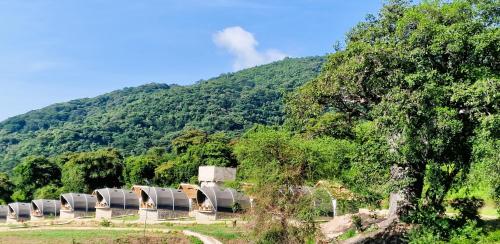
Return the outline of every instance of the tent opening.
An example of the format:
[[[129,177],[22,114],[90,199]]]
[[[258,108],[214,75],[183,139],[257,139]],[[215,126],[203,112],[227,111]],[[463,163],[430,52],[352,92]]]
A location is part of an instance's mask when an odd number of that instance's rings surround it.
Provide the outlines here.
[[[70,210],[72,209],[71,206],[67,200],[64,196],[61,196],[61,208],[64,208],[66,210]]]
[[[210,200],[205,194],[203,191],[199,190],[197,192],[196,200],[198,204],[201,211],[211,212],[215,211],[215,206],[212,206],[212,204]]]
[[[104,198],[103,197],[99,191],[97,191],[96,194],[97,200],[98,202],[102,202]]]
[[[42,213],[39,208],[38,205],[37,205],[33,202],[31,202],[31,208],[33,213],[37,215],[43,214]]]
[[[33,210],[34,211],[38,211],[39,209],[37,205],[33,202],[31,202],[31,206]]]
[[[147,203],[149,200],[149,196],[145,191],[141,191],[141,200],[143,203]]]

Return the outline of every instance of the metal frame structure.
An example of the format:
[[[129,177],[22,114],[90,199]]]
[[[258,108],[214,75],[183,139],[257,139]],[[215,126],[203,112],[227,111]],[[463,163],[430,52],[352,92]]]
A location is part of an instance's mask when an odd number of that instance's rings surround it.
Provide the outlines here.
[[[45,217],[50,215],[54,216],[58,216],[60,212],[61,204],[62,203],[58,200],[38,199],[31,201],[30,210],[32,218],[33,217]]]

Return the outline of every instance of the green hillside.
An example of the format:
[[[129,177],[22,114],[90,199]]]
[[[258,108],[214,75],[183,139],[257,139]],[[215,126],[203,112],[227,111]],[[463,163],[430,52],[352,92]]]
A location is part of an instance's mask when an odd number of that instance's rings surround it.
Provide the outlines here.
[[[223,74],[215,78],[200,81],[193,85],[187,86],[160,84],[153,83],[134,88],[127,88],[92,98],[74,100],[69,102],[57,104],[8,119],[0,123],[0,170],[8,171],[27,155],[37,155],[50,156],[66,152],[94,150],[105,147],[112,147],[122,150],[123,154],[130,155],[143,153],[149,148],[155,146],[168,146],[171,139],[185,128],[193,127],[202,129],[208,132],[225,131],[231,134],[236,134],[256,123],[263,124],[281,124],[283,120],[283,95],[319,74],[323,57],[290,58],[277,62],[233,73]]]

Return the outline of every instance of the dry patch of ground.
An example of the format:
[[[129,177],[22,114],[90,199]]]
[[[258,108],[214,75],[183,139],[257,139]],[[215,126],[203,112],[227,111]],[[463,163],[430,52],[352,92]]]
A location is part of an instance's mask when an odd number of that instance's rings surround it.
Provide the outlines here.
[[[359,216],[361,219],[362,230],[375,230],[379,228],[378,224],[382,224],[384,220],[386,220],[387,211],[369,211],[365,209],[361,209],[359,213],[355,214],[348,214],[340,216],[337,216],[333,219],[327,222],[320,225],[321,230],[324,236],[329,240],[335,239],[347,232],[351,230],[351,232],[355,231],[356,227],[354,226],[353,219],[353,215]]]

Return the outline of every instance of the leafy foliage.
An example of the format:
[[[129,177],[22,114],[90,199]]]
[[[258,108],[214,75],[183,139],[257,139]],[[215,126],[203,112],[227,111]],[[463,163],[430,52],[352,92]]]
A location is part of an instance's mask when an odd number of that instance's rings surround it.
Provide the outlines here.
[[[240,171],[245,179],[253,183],[250,192],[255,198],[256,227],[255,231],[261,243],[303,243],[309,238],[315,236],[316,231],[311,200],[295,189],[299,186],[303,186],[307,177],[311,177],[312,170],[308,163],[306,151],[303,144],[298,140],[294,140],[293,136],[287,131],[276,131],[263,127],[256,127],[245,134],[235,148],[235,152],[240,162]],[[294,226],[288,222],[293,219],[301,222]]]
[[[145,155],[131,156],[125,159],[125,165],[123,173],[123,177],[127,186],[131,186],[135,184],[142,185],[148,185],[152,183],[156,183],[158,181],[155,177],[155,171],[158,166],[168,160],[169,156],[165,150],[161,148],[154,148],[149,150]]]
[[[33,155],[54,156],[69,152],[91,151],[111,147],[120,150],[125,156],[142,154],[152,147],[168,147],[171,140],[183,130],[189,128],[198,128],[207,132],[227,131],[230,136],[237,134],[256,123],[278,125],[284,121],[283,100],[284,95],[318,75],[323,60],[320,56],[312,58],[289,59],[233,73],[223,74],[213,79],[200,81],[193,85],[185,86],[158,84],[150,84],[134,88],[129,88],[88,99],[81,99],[53,105],[46,108],[8,119],[0,124],[0,169],[5,171],[11,169],[26,156]]]
[[[253,185],[248,189],[255,199],[254,212],[256,216],[256,234],[263,243],[271,242],[288,243],[302,243],[310,238],[314,238],[317,230],[314,221],[324,209],[319,206],[315,207],[313,203],[321,199],[321,194],[305,194],[297,189],[308,184],[312,184],[321,179],[335,179],[341,176],[349,166],[350,159],[355,149],[354,145],[348,141],[330,138],[318,138],[314,140],[306,139],[287,130],[261,126],[256,126],[245,133],[235,146],[234,151],[239,163],[238,178]],[[288,221],[300,221],[295,226]],[[327,203],[331,204],[330,199]]]
[[[490,142],[488,148],[479,149],[484,143],[474,143],[482,129],[482,121],[498,115],[499,73],[499,31],[498,6],[495,1],[473,1],[457,0],[452,2],[444,1],[426,1],[413,6],[403,1],[391,1],[383,7],[378,16],[370,16],[366,21],[359,24],[348,34],[345,47],[330,55],[321,75],[298,90],[290,101],[291,127],[301,132],[309,128],[317,128],[314,124],[328,114],[335,114],[328,124],[341,130],[323,130],[332,136],[349,138],[350,134],[346,127],[356,128],[359,124],[368,121],[373,124],[376,132],[383,140],[380,160],[388,172],[391,163],[391,176],[393,188],[399,189],[398,193],[401,197],[397,210],[399,214],[405,216],[417,209],[423,192],[422,206],[433,208],[439,212],[443,211],[442,203],[447,193],[465,176],[477,156],[479,161],[487,161],[498,166],[498,151],[494,152],[498,139],[496,135],[482,137]]]
[[[62,182],[66,191],[73,192],[91,193],[93,190],[105,187],[119,187],[123,185],[122,173],[123,169],[123,157],[116,149],[103,149],[92,152],[87,152],[75,153],[65,156],[66,161],[62,168]]]
[[[14,168],[13,173],[13,181],[16,187],[16,191],[13,195],[13,200],[20,201],[31,200],[36,190],[50,184],[60,184],[61,170],[57,164],[47,158],[38,156],[31,156],[26,158],[23,162]]]
[[[7,204],[10,200],[11,195],[13,190],[13,185],[10,181],[9,176],[5,173],[0,173],[0,204]]]
[[[229,143],[229,138],[222,132],[211,134],[195,129],[188,129],[182,133],[172,141],[172,152],[170,160],[160,165],[156,170],[156,178],[161,184],[168,185],[175,185],[184,182],[189,182],[196,183],[196,176],[198,171],[198,167],[204,165],[208,165],[232,167],[236,167],[236,161],[232,154],[232,149]]]

